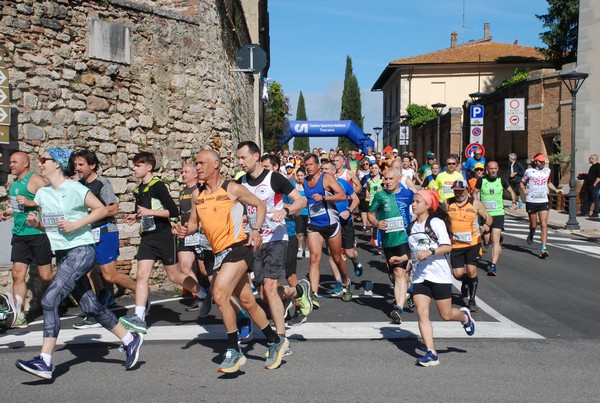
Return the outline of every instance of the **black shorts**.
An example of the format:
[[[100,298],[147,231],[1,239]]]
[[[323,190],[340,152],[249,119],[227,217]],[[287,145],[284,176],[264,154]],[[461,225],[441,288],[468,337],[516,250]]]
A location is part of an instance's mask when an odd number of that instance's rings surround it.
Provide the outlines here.
[[[297,266],[297,259],[298,239],[296,235],[292,236],[289,236],[288,247],[287,247],[285,263],[285,275],[288,279],[291,275],[296,274]]]
[[[165,230],[155,233],[146,234],[142,236],[136,257],[137,260],[147,260],[162,261],[163,265],[168,266],[177,264],[177,237],[171,233],[171,228],[166,228]]]
[[[214,269],[214,265],[215,259],[214,255],[212,251],[207,249],[197,249],[195,252],[198,260],[201,260],[204,264],[208,276],[209,276],[213,275]]]
[[[307,233],[308,219],[308,215],[299,215],[295,217],[294,218],[294,222],[296,226],[296,233],[306,235]]]
[[[383,246],[383,252],[385,257],[388,262],[388,267],[391,272],[395,268],[401,268],[406,270],[408,265],[408,260],[402,263],[396,264],[392,264],[394,265],[389,264],[389,259],[393,256],[397,256],[408,255],[409,259],[411,255],[411,251],[408,243],[404,243],[397,246],[387,248]]]
[[[454,270],[454,268],[462,268],[468,265],[476,265],[480,257],[480,252],[481,246],[478,244],[463,248],[452,249],[450,256],[451,266]]]
[[[352,249],[356,247],[356,239],[353,220],[348,220],[347,222],[341,223],[342,245],[342,249]]]
[[[177,252],[192,252],[196,253],[195,246],[185,246],[185,240],[180,238],[178,238],[177,241]]]
[[[319,233],[325,239],[329,239],[334,237],[340,232],[341,228],[339,223],[331,225],[325,226],[316,226],[312,224],[308,224],[307,231],[309,233]]]
[[[247,272],[251,272],[252,270],[254,259],[254,253],[252,245],[247,246],[245,245],[247,241],[241,241],[234,244],[228,248],[226,250],[216,254],[213,253],[213,257],[212,272],[216,274],[225,263],[235,263],[244,260],[247,266]]]
[[[260,283],[264,278],[272,279],[283,280],[285,276],[285,266],[288,247],[288,240],[279,240],[263,243],[259,250],[254,252],[254,258],[253,269],[255,277],[255,282]]]
[[[541,211],[549,211],[549,202],[537,203],[526,202],[526,210],[529,215],[533,215]]]
[[[359,202],[358,209],[360,213],[368,213],[369,211],[369,202],[364,198],[359,198]]]
[[[413,295],[425,295],[437,301],[439,300],[443,300],[452,298],[452,284],[444,284],[436,283],[426,280],[422,283],[413,283]]]
[[[12,247],[11,254],[11,261],[14,263],[23,263],[28,265],[34,262],[38,266],[50,265],[53,256],[49,240],[46,234],[38,234],[36,235],[13,235],[11,242]]]
[[[504,230],[505,215],[500,215],[498,216],[492,216],[493,220],[491,227],[492,229],[495,228],[502,230]]]

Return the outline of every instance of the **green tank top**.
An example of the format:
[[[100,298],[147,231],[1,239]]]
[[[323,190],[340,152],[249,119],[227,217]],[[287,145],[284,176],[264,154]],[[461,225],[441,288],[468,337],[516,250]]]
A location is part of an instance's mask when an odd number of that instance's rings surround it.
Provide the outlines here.
[[[31,207],[27,207],[23,205],[18,204],[17,199],[16,201],[17,196],[23,196],[32,201],[36,195],[27,189],[27,185],[30,179],[34,174],[32,171],[19,180],[17,180],[11,185],[9,193],[11,206],[13,212],[14,226],[11,232],[15,235],[22,236],[43,234],[44,233],[26,224],[28,214],[36,209]]]
[[[505,214],[503,203],[503,188],[501,178],[496,178],[493,182],[484,177],[482,180],[480,198],[486,209],[491,216],[500,216]]]
[[[372,201],[376,193],[382,191],[383,189],[383,181],[381,175],[379,181],[374,181],[372,178],[367,181],[367,183],[369,187],[370,201]]]

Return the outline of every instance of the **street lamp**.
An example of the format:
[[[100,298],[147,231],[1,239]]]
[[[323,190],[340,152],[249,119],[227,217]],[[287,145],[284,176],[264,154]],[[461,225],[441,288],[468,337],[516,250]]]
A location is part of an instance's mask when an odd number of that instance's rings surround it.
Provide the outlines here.
[[[400,123],[400,134],[402,135],[403,126],[408,128],[407,122],[408,124],[408,119],[410,119],[410,115],[406,114],[402,114],[404,115],[400,115],[401,120]],[[405,138],[406,136],[406,138],[402,140],[402,154],[408,150],[406,149],[409,144],[409,132],[407,131]]]
[[[375,133],[375,150],[373,151],[377,152],[378,150],[378,141],[379,135],[382,129],[382,127],[374,127],[373,130]]]
[[[437,116],[437,125],[436,146],[436,155],[438,159],[438,161],[442,161],[440,151],[440,120],[441,114],[443,110],[446,106],[446,104],[442,103],[436,103],[432,105],[432,107],[435,111]]]
[[[471,99],[473,104],[478,104],[482,97],[483,97],[488,94],[477,91],[479,92],[475,92],[468,95]]]
[[[576,218],[577,213],[576,208],[575,174],[575,164],[576,142],[576,138],[575,134],[576,130],[576,95],[585,80],[589,74],[580,72],[573,71],[559,75],[572,96],[571,111],[571,142],[570,165],[570,179],[569,183],[570,189],[568,196],[569,206],[569,217],[566,225],[566,229],[573,230],[579,230],[580,228],[579,224]]]

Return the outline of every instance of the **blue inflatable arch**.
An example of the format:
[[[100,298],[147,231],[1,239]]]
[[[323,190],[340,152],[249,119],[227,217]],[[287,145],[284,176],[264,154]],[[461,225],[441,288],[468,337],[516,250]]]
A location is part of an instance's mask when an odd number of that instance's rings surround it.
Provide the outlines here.
[[[374,150],[374,141],[368,136],[351,120],[346,120],[342,121],[289,121],[289,134],[282,139],[286,144],[294,137],[338,137],[345,136],[357,146],[361,150],[366,153],[368,147]]]

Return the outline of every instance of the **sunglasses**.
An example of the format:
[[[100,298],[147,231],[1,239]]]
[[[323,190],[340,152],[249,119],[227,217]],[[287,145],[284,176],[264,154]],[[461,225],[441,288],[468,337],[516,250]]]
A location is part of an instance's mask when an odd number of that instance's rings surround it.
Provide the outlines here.
[[[447,163],[448,167],[449,166],[457,165],[457,163]]]
[[[480,156],[483,154],[476,154],[478,153],[474,154],[476,156]]]
[[[48,161],[56,161],[52,158],[48,157],[40,157],[39,160],[42,165],[46,163]]]

